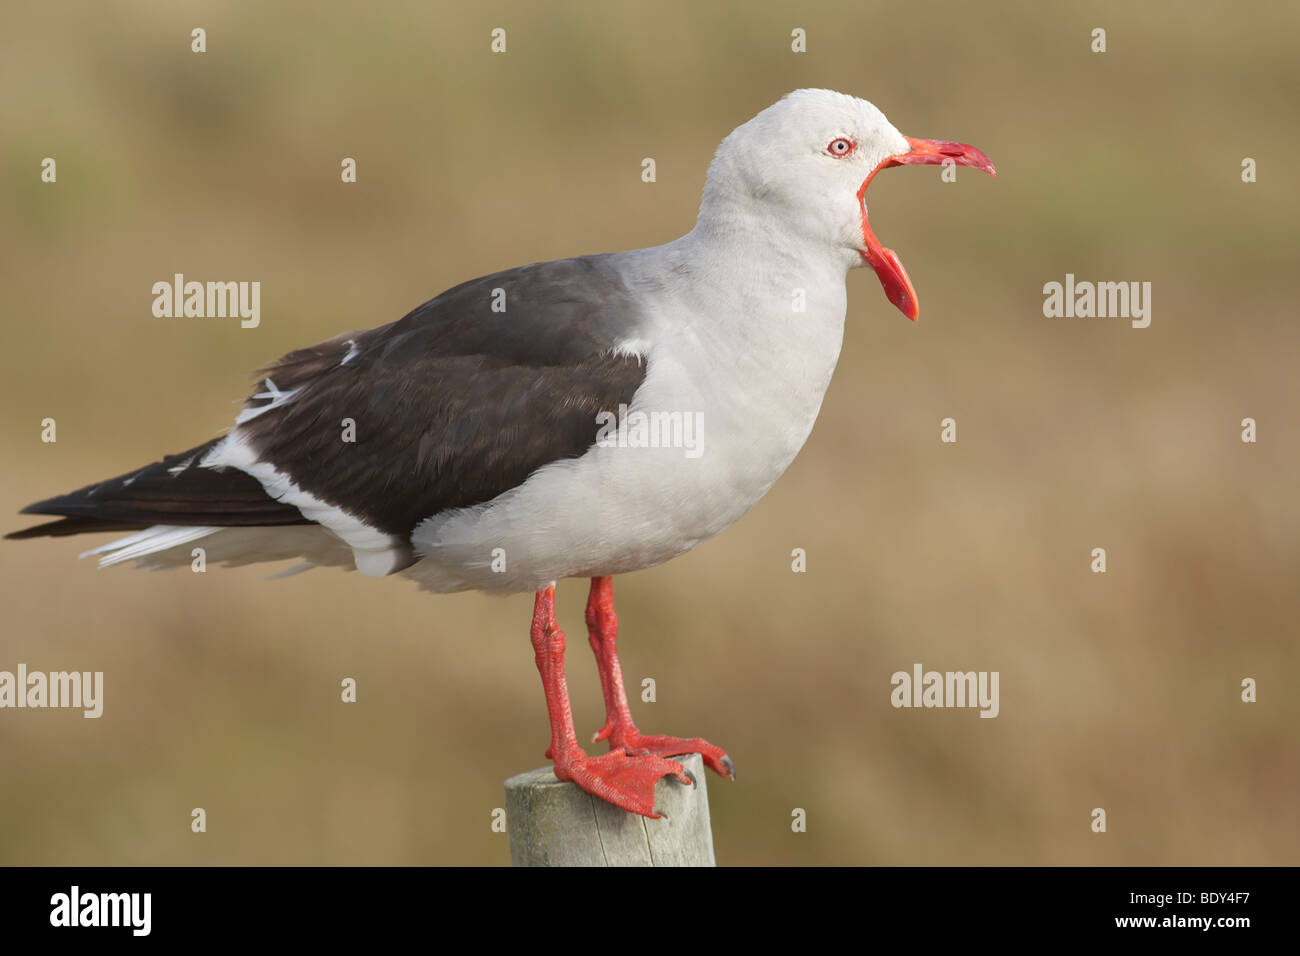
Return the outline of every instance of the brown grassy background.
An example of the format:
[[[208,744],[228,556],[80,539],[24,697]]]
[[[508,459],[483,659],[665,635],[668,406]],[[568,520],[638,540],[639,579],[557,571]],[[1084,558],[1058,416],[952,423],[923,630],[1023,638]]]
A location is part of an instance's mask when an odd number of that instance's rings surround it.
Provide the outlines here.
[[[872,225],[906,262],[923,306],[915,326],[891,309],[870,271],[852,275],[846,348],[816,431],[788,474],[746,519],[690,556],[618,581],[628,682],[657,678],[659,702],[633,707],[647,731],[708,735],[737,759],[739,784],[712,783],[717,858],[724,863],[1296,864],[1297,860],[1297,470],[1295,252],[1299,9],[1293,4],[1034,4],[807,3],[240,5],[156,1],[123,8],[86,2],[6,8],[0,39],[0,270],[3,310],[0,514],[196,444],[230,424],[252,369],[292,348],[392,319],[457,281],[522,262],[665,242],[690,228],[710,153],[724,134],[793,87],[827,86],[873,99],[905,133],[974,142],[998,162],[997,182],[965,171],[949,186],[932,169],[892,171],[872,188]],[[488,826],[506,776],[543,763],[546,720],[526,632],[530,597],[424,596],[408,583],[326,571],[268,583],[259,569],[163,574],[98,570],[74,556],[103,537],[0,546],[0,668],[104,670],[106,715],[96,722],[69,711],[0,711],[0,863],[507,863],[506,839]],[[888,675],[917,661],[941,670],[1000,670],[1002,715],[891,709]],[[150,284],[179,271],[193,278],[261,280],[263,324],[152,318]],[[1064,277],[1153,282],[1153,324],[1043,318],[1041,285]],[[600,725],[600,695],[581,627],[582,583],[560,589],[579,731]],[[360,703],[338,704],[338,681],[358,678]],[[960,443],[940,445],[938,421],[957,417]],[[338,183],[342,156],[358,158],[359,184]],[[507,27],[509,53],[489,55],[488,31]],[[1089,573],[1089,550],[1108,548],[1110,573]],[[1108,28],[1110,53],[1089,53],[1092,27]],[[39,183],[41,157],[58,159],[58,185]],[[1259,680],[1259,703],[1238,701],[1241,677]],[[189,53],[189,30],[207,28],[209,53]],[[1259,420],[1258,445],[1238,441],[1244,416]],[[1259,183],[1240,183],[1241,157],[1258,159]],[[209,833],[189,833],[193,806],[208,809]],[[791,548],[808,549],[809,573],[790,573]],[[58,444],[38,441],[43,417],[58,419]],[[788,51],[794,26],[808,30],[808,54]],[[658,183],[640,182],[641,157],[657,158]],[[1109,811],[1108,834],[1088,831],[1095,806]],[[808,810],[808,833],[790,833],[791,808]]]

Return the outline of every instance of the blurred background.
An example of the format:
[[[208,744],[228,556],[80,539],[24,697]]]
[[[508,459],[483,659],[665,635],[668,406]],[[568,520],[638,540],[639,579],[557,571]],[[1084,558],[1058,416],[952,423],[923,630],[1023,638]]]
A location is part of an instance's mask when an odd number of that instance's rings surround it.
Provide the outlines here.
[[[893,171],[871,189],[872,226],[905,262],[920,296],[921,321],[903,320],[868,269],[850,275],[846,347],[816,430],[790,471],[743,521],[688,556],[616,582],[627,681],[657,680],[658,702],[632,704],[643,730],[711,738],[737,760],[738,784],[709,779],[717,857],[724,864],[1297,864],[1298,852],[1297,454],[1296,185],[1297,5],[978,3],[530,3],[231,4],[155,2],[6,5],[0,35],[0,280],[3,302],[0,510],[5,531],[27,526],[19,507],[191,447],[229,426],[257,368],[292,348],[393,319],[458,281],[529,261],[658,244],[691,228],[708,161],[723,135],[794,87],[824,86],[872,99],[905,134],[973,142],[998,163],[996,182],[967,169],[946,185],[934,167]],[[0,862],[11,864],[506,864],[507,839],[489,828],[506,777],[542,764],[549,731],[527,632],[532,597],[428,596],[409,583],[329,570],[268,582],[265,568],[164,573],[98,569],[76,553],[111,539],[101,536],[0,544],[0,669],[104,671],[104,717],[87,721],[76,711],[0,710]],[[999,670],[1002,714],[891,708],[889,676],[918,662],[932,670]],[[195,279],[262,281],[262,322],[153,318],[151,285],[178,272]],[[1070,272],[1080,279],[1152,282],[1152,320],[1044,318],[1042,286]],[[601,697],[582,622],[585,581],[560,586],[560,621],[570,634],[569,678],[580,736],[601,725]],[[340,680],[357,678],[359,703],[339,703]],[[342,157],[357,158],[358,183],[339,183]],[[491,28],[507,29],[507,54],[489,53]],[[939,442],[939,421],[957,419],[958,444]],[[208,833],[190,833],[191,808],[207,809]],[[1107,548],[1108,573],[1090,573],[1092,548]],[[57,185],[39,181],[44,156],[57,158]],[[1240,442],[1242,418],[1258,420],[1258,444]],[[1258,703],[1240,702],[1242,678],[1258,680]],[[1092,28],[1107,29],[1108,53],[1090,52]],[[1108,833],[1090,832],[1092,808],[1107,809]],[[189,52],[193,27],[207,29],[207,53]],[[791,573],[791,549],[807,549],[807,574]],[[39,441],[44,417],[57,419],[57,444]],[[1245,156],[1258,161],[1258,183],[1240,181]],[[793,28],[807,30],[807,53],[790,52]],[[807,810],[807,833],[791,833],[792,809]],[[645,156],[656,158],[658,182],[640,181]]]

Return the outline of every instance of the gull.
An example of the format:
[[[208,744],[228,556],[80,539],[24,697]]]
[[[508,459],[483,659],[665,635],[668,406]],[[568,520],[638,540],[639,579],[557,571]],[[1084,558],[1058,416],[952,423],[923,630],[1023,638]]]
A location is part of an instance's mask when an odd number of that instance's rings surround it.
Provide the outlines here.
[[[785,471],[810,435],[841,350],[850,270],[869,265],[891,303],[911,320],[919,314],[916,293],[897,255],[878,241],[868,221],[865,192],[879,170],[900,165],[953,163],[997,174],[985,153],[966,144],[906,137],[866,100],[828,90],[796,89],[727,135],[709,167],[697,221],[691,231],[666,245],[526,265],[463,282],[386,326],[351,332],[284,356],[267,369],[228,433],[151,465],[24,508],[59,519],[8,535],[26,539],[106,530],[133,533],[88,551],[103,566],[181,567],[191,563],[190,545],[199,542],[209,561],[231,566],[292,559],[290,572],[336,566],[376,577],[400,575],[431,591],[532,592],[530,637],[546,697],[554,775],[626,810],[656,819],[654,784],[664,777],[695,783],[672,757],[698,752],[711,769],[734,780],[735,765],[724,750],[702,739],[642,734],[629,711],[618,654],[612,576],[660,565],[710,539],[744,515]],[[607,718],[593,739],[608,741],[609,753],[590,756],[578,743],[564,677],[565,636],[554,615],[555,583],[566,578],[590,578],[586,622],[603,689]]]

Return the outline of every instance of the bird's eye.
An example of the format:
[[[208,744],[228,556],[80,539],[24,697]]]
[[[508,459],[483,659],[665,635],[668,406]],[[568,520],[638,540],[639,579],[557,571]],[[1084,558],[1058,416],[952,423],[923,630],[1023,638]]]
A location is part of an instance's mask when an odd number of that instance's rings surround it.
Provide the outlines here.
[[[833,140],[827,147],[827,152],[834,157],[841,158],[850,154],[855,148],[855,143],[848,139],[841,137]]]

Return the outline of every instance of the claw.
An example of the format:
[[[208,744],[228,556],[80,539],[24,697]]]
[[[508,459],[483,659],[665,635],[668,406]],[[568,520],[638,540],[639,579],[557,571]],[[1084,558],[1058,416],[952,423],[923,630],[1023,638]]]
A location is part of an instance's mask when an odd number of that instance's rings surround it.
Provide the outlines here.
[[[670,819],[668,815],[658,807],[654,807],[653,812],[655,816],[654,818],[661,818],[666,820]]]
[[[736,774],[734,762],[732,760],[729,756],[723,755],[720,759],[721,764],[727,770],[727,775],[733,783],[736,779]]]

